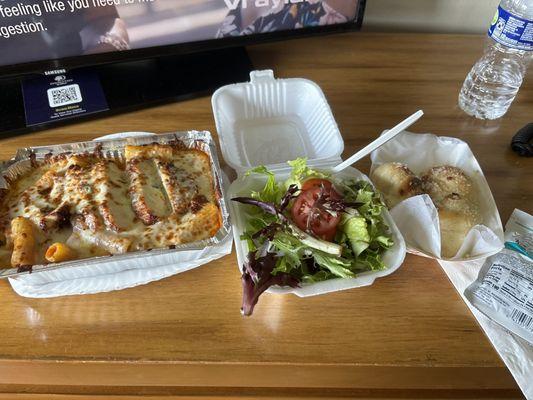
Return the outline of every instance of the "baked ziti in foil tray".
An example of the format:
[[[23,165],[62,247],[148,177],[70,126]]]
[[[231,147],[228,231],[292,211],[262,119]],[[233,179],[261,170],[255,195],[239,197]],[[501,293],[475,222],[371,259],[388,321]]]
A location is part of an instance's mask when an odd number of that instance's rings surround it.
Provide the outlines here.
[[[222,177],[215,146],[210,132],[186,132],[20,149],[14,158],[0,165],[0,278],[14,277],[24,274],[83,266],[103,265],[111,260],[128,260],[137,268],[143,268],[145,258],[188,250],[199,250],[219,244],[231,233],[229,216],[222,192]]]

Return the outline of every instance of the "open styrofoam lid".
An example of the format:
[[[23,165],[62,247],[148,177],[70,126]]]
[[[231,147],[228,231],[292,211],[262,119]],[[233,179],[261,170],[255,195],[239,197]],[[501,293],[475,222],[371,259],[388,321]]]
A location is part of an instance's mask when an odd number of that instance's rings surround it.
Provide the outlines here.
[[[283,165],[288,161],[300,157],[306,157],[310,160],[320,160],[339,159],[344,147],[342,138],[325,96],[319,86],[313,82],[305,79],[275,79],[272,70],[250,72],[250,82],[225,86],[217,90],[212,97],[212,105],[223,156],[227,163],[239,172],[260,165],[267,165],[271,168]]]

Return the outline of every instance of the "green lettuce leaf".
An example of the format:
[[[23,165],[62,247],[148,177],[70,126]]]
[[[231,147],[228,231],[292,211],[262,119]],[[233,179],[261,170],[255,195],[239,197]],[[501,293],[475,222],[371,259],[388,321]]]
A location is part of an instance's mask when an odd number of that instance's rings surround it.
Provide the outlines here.
[[[340,227],[345,234],[347,239],[349,242],[354,253],[355,257],[359,256],[362,252],[368,248],[370,244],[371,238],[367,229],[367,223],[364,217],[358,216],[352,216],[347,218],[341,223]]]
[[[269,202],[273,203],[278,204],[283,194],[281,189],[277,183],[274,174],[270,171],[264,166],[260,166],[247,171],[246,176],[253,174],[266,175],[267,179],[266,183],[264,187],[260,192],[252,191],[251,197],[265,202]]]
[[[330,272],[334,275],[338,277],[344,278],[348,278],[355,277],[355,275],[350,269],[352,264],[349,260],[339,257],[334,256],[318,251],[313,251],[313,256],[315,260],[316,264]]]
[[[345,197],[347,201],[361,203],[362,205],[357,208],[358,213],[364,218],[367,224],[367,229],[369,237],[368,243],[370,248],[376,249],[378,248],[385,249],[389,248],[394,244],[387,224],[383,221],[382,213],[385,206],[381,199],[380,195],[373,188],[369,182],[361,180],[362,181],[345,181],[340,183],[345,191]]]
[[[385,269],[386,267],[381,258],[379,251],[371,249],[367,249],[358,257],[352,265],[351,268],[354,271],[366,271],[370,270],[374,271],[381,270]]]
[[[392,247],[394,243],[394,242],[390,236],[387,236],[384,234],[377,236],[373,239],[373,242],[377,244],[384,249],[387,249]]]
[[[302,276],[302,281],[305,283],[314,283],[324,281],[330,279],[335,278],[335,275],[329,272],[324,270],[320,270],[314,274],[306,274]]]
[[[274,274],[278,272],[289,272],[300,267],[302,258],[304,257],[304,253],[308,246],[303,245],[298,239],[284,232],[278,232],[271,242],[272,247],[278,252],[284,255],[279,260],[273,272]]]
[[[290,185],[294,184],[300,188],[304,180],[308,178],[313,177],[325,179],[329,178],[332,175],[318,171],[312,169],[307,166],[307,158],[299,158],[287,162],[290,167],[291,165],[292,170],[289,178],[285,181],[284,186],[286,190]]]

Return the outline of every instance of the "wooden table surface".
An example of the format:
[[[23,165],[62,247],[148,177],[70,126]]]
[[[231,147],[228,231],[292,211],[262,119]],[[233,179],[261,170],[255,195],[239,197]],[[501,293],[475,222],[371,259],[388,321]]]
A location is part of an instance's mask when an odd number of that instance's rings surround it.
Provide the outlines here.
[[[380,279],[369,287],[304,299],[293,296],[263,295],[251,319],[240,316],[241,288],[235,253],[197,269],[151,284],[117,292],[40,300],[18,297],[6,281],[0,282],[1,315],[0,322],[0,393],[26,393],[17,398],[52,398],[47,394],[117,395],[222,397],[229,395],[290,398],[303,396],[416,397],[521,398],[516,383],[437,263],[424,258],[408,255],[403,266],[393,275]],[[469,143],[488,179],[504,222],[516,207],[532,213],[533,184],[533,159],[519,158],[508,147],[513,133],[530,121],[533,107],[533,81],[526,82],[506,117],[496,122],[481,122],[464,115],[456,106],[458,91],[470,67],[481,54],[482,37],[474,36],[357,33],[315,38],[250,47],[249,51],[257,68],[273,68],[278,77],[304,77],[316,81],[323,89],[333,109],[345,141],[345,157],[408,114],[422,108],[427,115],[411,130],[459,137]],[[215,131],[209,97],[27,135],[0,140],[0,159],[10,158],[18,147],[86,140],[117,131],[144,131],[163,132],[192,129]],[[357,165],[368,173],[369,159]]]

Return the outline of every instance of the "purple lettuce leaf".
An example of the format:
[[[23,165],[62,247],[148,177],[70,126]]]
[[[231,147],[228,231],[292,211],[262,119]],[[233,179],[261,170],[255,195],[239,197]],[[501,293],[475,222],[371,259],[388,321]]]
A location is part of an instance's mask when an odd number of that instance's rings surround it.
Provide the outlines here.
[[[289,274],[280,272],[272,276],[272,272],[275,267],[278,257],[275,253],[267,252],[264,256],[256,257],[256,252],[250,252],[246,261],[243,267],[242,281],[243,293],[243,300],[241,310],[242,314],[246,316],[250,316],[261,294],[269,288],[274,285],[297,287],[300,281]]]
[[[280,204],[279,211],[282,212],[286,209],[289,204],[291,200],[297,197],[296,192],[297,194],[300,190],[297,185],[293,184],[288,187],[288,188],[286,192],[282,198]]]
[[[278,215],[278,211],[277,208],[274,203],[268,202],[266,202],[252,198],[248,197],[237,197],[230,200],[235,201],[240,203],[252,205],[256,206],[260,208],[267,213],[273,215]]]

